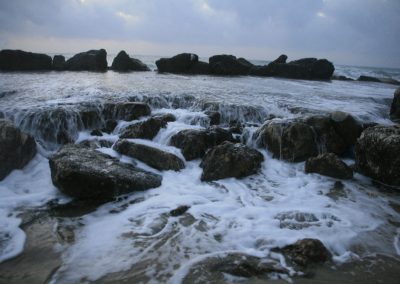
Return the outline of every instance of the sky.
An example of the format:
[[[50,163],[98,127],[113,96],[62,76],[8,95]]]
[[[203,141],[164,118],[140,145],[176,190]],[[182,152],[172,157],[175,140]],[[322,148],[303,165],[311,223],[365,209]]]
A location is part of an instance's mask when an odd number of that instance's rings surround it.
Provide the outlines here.
[[[19,49],[36,52],[51,53],[74,53],[92,49],[105,48],[110,55],[124,49],[131,55],[149,55],[170,56],[183,52],[191,52],[203,57],[224,53],[252,59],[273,60],[281,54],[289,55],[289,60],[305,57],[326,58],[336,64],[388,67],[400,68],[400,0],[0,0],[0,49]]]

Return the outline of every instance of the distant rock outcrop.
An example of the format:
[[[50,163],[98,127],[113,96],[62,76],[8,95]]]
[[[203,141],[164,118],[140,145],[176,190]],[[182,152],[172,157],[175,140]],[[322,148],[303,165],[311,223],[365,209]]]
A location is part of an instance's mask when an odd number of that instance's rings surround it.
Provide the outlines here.
[[[66,70],[75,71],[107,71],[108,66],[107,63],[107,52],[103,48],[99,50],[90,50],[86,52],[82,52],[75,55],[71,58],[67,60],[66,65]]]
[[[0,50],[0,70],[5,71],[29,71],[52,70],[52,59],[50,56],[43,54],[28,52],[20,50]]]
[[[393,121],[398,122],[400,122],[400,88],[399,88],[395,91],[393,100],[391,106],[390,113],[390,117]]]
[[[359,81],[370,82],[383,83],[396,85],[400,85],[400,81],[390,78],[379,78],[370,76],[362,75],[356,80]]]
[[[111,70],[122,72],[137,71],[150,71],[150,70],[147,65],[142,62],[138,59],[132,58],[124,51],[120,51],[116,57],[114,59],[111,66]]]
[[[61,55],[55,55],[53,58],[53,70],[60,71],[65,70],[66,68],[66,64],[65,57]]]
[[[166,72],[170,73],[195,74],[209,74],[209,63],[201,62],[196,54],[188,53],[183,53],[177,55],[170,58],[162,58],[156,61],[157,69],[158,67],[158,72],[162,73]]]
[[[228,55],[222,54],[224,55],[216,55],[209,58],[209,62],[211,74],[218,75],[249,75],[250,71],[253,66],[250,62],[242,58],[237,59],[234,55]]]

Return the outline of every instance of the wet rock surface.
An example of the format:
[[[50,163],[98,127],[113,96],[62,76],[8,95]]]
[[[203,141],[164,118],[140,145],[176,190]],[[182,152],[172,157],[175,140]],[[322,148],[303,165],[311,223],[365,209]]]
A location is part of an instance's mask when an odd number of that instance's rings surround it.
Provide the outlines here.
[[[21,169],[37,154],[36,145],[35,141],[33,137],[20,131],[16,126],[9,121],[5,119],[0,119],[0,180],[4,179],[12,170],[17,169]]]
[[[161,150],[150,146],[132,142],[123,139],[116,142],[114,149],[120,153],[134,158],[139,160],[156,169],[161,170],[172,170],[179,171],[185,167],[184,162],[180,158],[175,155]]]
[[[138,59],[132,58],[124,51],[120,51],[116,57],[114,59],[111,66],[111,70],[122,72],[135,71],[150,71],[150,70],[147,65],[146,65]]]
[[[380,126],[371,127],[364,130],[357,142],[355,149],[355,153],[356,169],[363,174],[386,184],[396,186],[400,186],[400,156],[397,154],[400,153],[400,126]]]
[[[171,216],[175,217],[180,216],[187,212],[190,208],[190,206],[182,205],[184,206],[179,206],[178,208],[174,209],[169,212]]]
[[[336,111],[331,113],[330,117],[333,122],[334,127],[336,131],[344,141],[348,147],[354,145],[358,138],[361,134],[362,130],[362,126],[353,116],[348,113],[340,111]]]
[[[51,177],[54,185],[62,192],[70,196],[80,199],[90,199],[109,200],[117,196],[122,194],[136,191],[140,191],[160,186],[162,180],[161,176],[141,170],[129,164],[122,163],[115,159],[109,156],[92,149],[77,145],[66,145],[50,158],[49,161],[51,172]]]
[[[122,102],[120,103],[108,103],[104,105],[104,109],[103,111],[105,119],[120,120],[131,121],[140,118],[140,117],[150,115],[151,111],[150,107],[148,104],[140,102]]]
[[[66,61],[66,70],[75,71],[96,71],[100,72],[103,71],[107,71],[108,66],[107,61],[107,52],[103,48],[99,50],[91,50],[84,52],[79,53],[75,55]]]
[[[43,71],[52,69],[52,58],[45,54],[33,53],[20,50],[0,50],[0,70],[5,71]]]
[[[167,123],[164,119],[160,118],[149,118],[149,119],[133,124],[130,125],[123,129],[120,136],[122,138],[138,138],[147,139],[151,140],[152,139],[157,135],[161,128],[165,128],[167,124]]]
[[[264,159],[263,155],[256,150],[242,144],[226,141],[210,149],[205,155],[200,166],[204,169],[201,178],[204,181],[209,181],[232,177],[239,178],[254,174],[261,168],[261,163]]]
[[[353,176],[353,170],[348,166],[336,155],[332,153],[326,153],[321,155],[307,159],[305,165],[305,173],[316,173],[327,176],[340,179],[351,179]]]

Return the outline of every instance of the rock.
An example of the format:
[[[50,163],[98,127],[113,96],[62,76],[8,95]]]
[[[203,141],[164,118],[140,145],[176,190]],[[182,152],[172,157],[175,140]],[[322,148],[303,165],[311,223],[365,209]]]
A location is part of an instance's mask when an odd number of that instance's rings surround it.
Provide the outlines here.
[[[177,55],[170,58],[162,58],[156,61],[157,68],[160,73],[166,72],[170,73],[197,74],[209,74],[209,68],[208,64],[204,62],[200,62],[196,54],[188,53],[183,53]]]
[[[184,206],[179,206],[179,207],[170,211],[170,215],[174,217],[180,216],[184,214],[189,208],[190,210],[190,206],[182,205]]]
[[[118,124],[116,120],[112,119],[108,119],[105,121],[105,125],[103,129],[101,130],[104,132],[108,133],[112,133],[117,125]]]
[[[125,102],[121,103],[109,103],[104,105],[104,115],[105,119],[123,120],[128,121],[135,120],[143,116],[150,115],[151,111],[150,107],[146,103],[138,102]]]
[[[194,130],[193,129],[183,130],[172,136],[170,143],[171,145],[181,149],[182,153],[186,160],[192,160],[203,157],[207,149],[214,146],[218,145],[225,141],[233,141],[232,134],[228,131],[218,127],[210,127],[206,129]]]
[[[107,140],[99,139],[97,140],[84,140],[79,143],[78,144],[78,145],[86,147],[93,149],[101,148],[102,147],[111,148],[111,147],[113,144],[113,142]]]
[[[272,62],[274,63],[285,64],[287,60],[288,56],[287,58],[287,55],[283,54],[281,55],[276,59],[273,61]]]
[[[379,78],[382,83],[397,85],[400,85],[400,81],[390,78]]]
[[[244,126],[243,128],[242,122],[234,120],[236,121],[230,121],[229,124],[229,131],[234,134],[242,134]]]
[[[95,129],[91,131],[90,135],[95,136],[103,136],[102,132],[100,131],[102,130],[96,129]]]
[[[122,72],[133,71],[150,71],[150,70],[147,65],[144,64],[144,63],[137,59],[129,57],[129,55],[124,51],[120,51],[116,57],[114,59],[111,66],[111,70]]]
[[[305,173],[316,173],[327,176],[340,179],[351,179],[353,176],[353,170],[348,166],[341,160],[340,160],[338,156],[332,153],[326,153],[321,155],[307,159],[305,165]]]
[[[354,145],[358,137],[360,136],[363,129],[361,124],[348,113],[339,111],[334,111],[336,112],[331,113],[330,117],[333,122],[336,131],[344,141],[348,147]]]
[[[261,163],[264,159],[263,155],[256,150],[250,148],[245,145],[238,143],[235,144],[228,141],[226,141],[221,144],[216,146],[208,151],[205,155],[200,165],[204,169],[201,178],[202,181],[209,181],[221,179],[229,177],[241,178],[250,175],[255,174],[261,167]]]
[[[52,59],[50,56],[43,54],[28,52],[20,50],[0,50],[0,70],[5,71],[22,71],[45,70],[52,70]]]
[[[60,71],[65,70],[66,66],[66,64],[65,57],[61,55],[55,55],[53,58],[52,69],[58,71]]]
[[[0,119],[0,180],[3,180],[12,170],[17,169],[22,169],[36,154],[36,144],[34,138],[31,136],[22,132],[9,121],[4,119]]]
[[[93,129],[102,127],[103,122],[102,113],[100,109],[97,106],[93,105],[86,105],[88,106],[83,106],[83,108],[79,110],[79,116],[85,129]]]
[[[348,81],[354,81],[354,79],[341,75],[332,75],[331,79],[333,80]]]
[[[282,250],[285,255],[292,261],[297,264],[301,266],[306,266],[310,264],[318,263],[322,263],[330,260],[332,256],[330,252],[326,248],[320,240],[314,239],[306,238],[302,239],[291,245],[285,246]]]
[[[152,140],[158,133],[161,128],[165,128],[167,124],[167,122],[161,119],[155,118],[154,119],[153,117],[148,119],[128,126],[124,129],[123,130],[120,136],[120,138],[139,138]]]
[[[363,174],[386,184],[394,186],[400,186],[400,156],[397,154],[400,153],[400,126],[388,126],[378,125],[380,126],[370,127],[363,131],[355,146],[355,153],[356,169]]]
[[[399,88],[395,91],[393,100],[391,106],[390,112],[390,116],[391,120],[398,122],[400,122],[400,88]]]
[[[221,114],[217,111],[206,111],[205,114],[209,117],[210,121],[209,125],[218,125],[220,124]]]
[[[161,114],[156,114],[152,116],[153,118],[161,120],[167,123],[169,122],[173,122],[176,121],[176,117],[173,114],[169,113],[162,114],[160,113]]]
[[[71,58],[67,60],[66,65],[66,70],[77,71],[106,71],[108,67],[107,60],[107,52],[103,49],[98,50],[90,50],[86,52],[79,53],[75,55]]]
[[[248,75],[250,72],[250,70],[253,66],[249,61],[244,62],[244,59],[240,60],[236,59],[236,57],[232,55],[223,55],[216,55],[209,58],[209,62],[210,68],[211,73],[217,75]]]
[[[318,153],[317,146],[315,142],[315,134],[312,128],[308,125],[300,121],[270,121],[265,124],[259,129],[257,131],[258,138],[263,146],[273,153],[273,157],[293,162],[303,161],[310,157],[316,156]]]
[[[109,200],[119,195],[136,191],[140,191],[160,186],[162,178],[158,175],[141,170],[129,164],[119,162],[118,160],[95,150],[81,146],[71,144],[63,147],[49,159],[52,182],[63,193],[78,199],[86,199]]]
[[[131,142],[127,140],[123,139],[122,140],[118,140],[114,147],[115,150],[120,153],[134,158],[139,160],[156,169],[161,170],[171,170],[178,171],[184,168],[185,166],[184,162],[180,158],[173,154],[158,149],[147,145]]]
[[[359,81],[373,82],[377,82],[380,83],[381,81],[381,80],[375,77],[368,76],[362,75],[356,80]]]

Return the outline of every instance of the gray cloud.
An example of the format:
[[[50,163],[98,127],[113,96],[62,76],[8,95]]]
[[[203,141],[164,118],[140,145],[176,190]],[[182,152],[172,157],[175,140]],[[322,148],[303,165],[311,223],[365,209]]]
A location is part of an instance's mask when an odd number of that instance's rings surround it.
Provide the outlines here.
[[[77,50],[84,40],[112,43],[127,42],[147,42],[146,48],[139,51],[145,54],[149,46],[153,46],[152,50],[174,52],[180,51],[179,46],[196,48],[203,51],[209,47],[209,53],[222,50],[230,51],[240,49],[244,54],[240,54],[251,58],[272,59],[281,52],[293,57],[298,56],[314,56],[325,57],[341,63],[400,67],[399,45],[400,39],[400,0],[261,0],[75,0],[34,0],[28,1],[15,0],[11,1],[0,1],[0,46],[16,48],[24,48],[45,46],[48,38],[75,41]],[[57,48],[55,44],[49,42],[47,46]],[[15,46],[19,43],[24,46]]]

